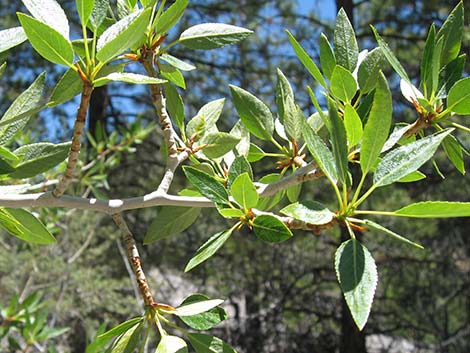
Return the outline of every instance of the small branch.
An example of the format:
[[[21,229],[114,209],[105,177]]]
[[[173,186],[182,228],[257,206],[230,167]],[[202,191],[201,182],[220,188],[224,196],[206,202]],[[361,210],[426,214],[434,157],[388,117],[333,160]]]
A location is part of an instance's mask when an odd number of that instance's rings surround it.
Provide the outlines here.
[[[135,276],[139,288],[140,294],[144,302],[145,306],[151,306],[155,303],[149,287],[148,282],[142,268],[141,263],[141,259],[133,235],[129,229],[125,221],[120,213],[117,213],[112,215],[113,220],[121,231],[123,235],[123,239],[126,249],[128,258]]]
[[[90,244],[95,234],[95,229],[97,229],[97,227],[96,227],[90,231],[85,241],[79,249],[67,260],[67,264],[71,264],[78,259],[81,255],[86,249]]]
[[[129,261],[128,261],[126,252],[121,243],[121,239],[116,239],[116,244],[118,248],[118,250],[122,258],[127,271],[129,276],[134,293],[135,297],[136,297],[137,303],[140,306],[142,303],[140,293],[136,283],[134,280],[134,273],[132,268],[130,265]]]
[[[81,147],[81,143],[84,125],[85,125],[87,111],[89,106],[91,94],[93,90],[93,86],[89,82],[84,82],[81,99],[76,118],[73,131],[73,135],[68,157],[67,167],[65,172],[56,186],[52,193],[54,197],[59,197],[64,193],[73,180],[76,167]]]

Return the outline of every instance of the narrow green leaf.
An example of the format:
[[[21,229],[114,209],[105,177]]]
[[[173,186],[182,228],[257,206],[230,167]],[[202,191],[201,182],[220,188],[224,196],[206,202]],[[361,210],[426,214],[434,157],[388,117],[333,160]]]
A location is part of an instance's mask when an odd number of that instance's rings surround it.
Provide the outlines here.
[[[343,184],[349,184],[348,167],[348,156],[347,139],[345,127],[343,121],[338,114],[338,109],[335,102],[331,99],[329,99],[328,105],[330,122],[332,130],[331,129],[330,136],[332,141],[333,153],[338,173],[339,179]]]
[[[289,82],[282,71],[278,67],[277,72],[276,97],[277,112],[280,121],[283,122],[286,114],[286,101],[287,97],[295,97],[291,86]]]
[[[111,349],[110,353],[133,353],[139,342],[143,327],[143,323],[140,323],[130,328],[119,337],[113,345]]]
[[[218,132],[216,133],[212,133],[205,135],[201,142],[202,144],[207,145],[202,151],[208,158],[212,159],[219,158],[223,156],[234,149],[237,144],[239,143],[240,139],[228,133],[222,132]]]
[[[344,295],[347,304],[354,320],[359,329],[363,329],[369,316],[373,300],[378,279],[377,269],[374,260],[365,246],[355,239],[352,239],[342,243],[336,252],[335,257],[335,266],[337,277]]]
[[[461,78],[464,71],[466,59],[466,55],[462,54],[444,66],[439,73],[439,85],[438,83],[439,90],[436,96],[438,98],[446,98],[451,87]]]
[[[374,186],[378,187],[388,185],[393,183],[405,176],[420,168],[423,164],[431,158],[444,138],[454,130],[450,129],[439,133],[435,134],[405,145],[393,150],[385,155],[376,168],[373,179]]]
[[[221,339],[211,335],[196,333],[187,334],[191,344],[196,352],[197,353],[238,353],[234,349],[222,340]]]
[[[183,170],[187,178],[191,183],[201,194],[217,204],[229,204],[228,193],[224,186],[213,177],[207,174],[192,167],[185,166]]]
[[[404,183],[414,182],[425,179],[426,177],[426,175],[421,172],[417,170],[418,171],[414,171],[407,175],[399,179],[397,182]]]
[[[442,39],[443,45],[440,61],[442,66],[446,64],[451,61],[457,57],[460,51],[461,44],[462,38],[464,31],[464,10],[463,3],[464,2],[460,1],[450,14],[438,32],[436,39],[438,40]]]
[[[178,69],[170,65],[162,64],[160,64],[160,73],[162,77],[173,83],[179,87],[186,89],[186,85],[184,77]]]
[[[455,137],[451,135],[449,135],[443,140],[442,145],[447,156],[452,163],[455,167],[461,174],[465,175],[465,166],[464,162],[463,149],[461,145]]]
[[[358,71],[358,81],[360,89],[363,94],[366,94],[370,92],[376,87],[377,81],[380,76],[380,70],[383,68],[385,59],[382,51],[380,48],[376,48],[369,52],[362,62],[360,63]]]
[[[7,66],[6,62],[4,62],[4,63],[0,65],[0,80],[1,78],[2,77],[5,70]]]
[[[55,243],[56,240],[39,219],[25,209],[0,208],[0,228],[4,228],[6,231],[24,241],[36,244],[46,245]]]
[[[300,61],[315,80],[318,83],[325,88],[327,88],[326,83],[319,69],[315,63],[307,53],[290,32],[286,30],[290,43],[293,48],[296,55]]]
[[[355,79],[351,72],[341,66],[336,65],[333,71],[330,81],[331,91],[335,97],[345,102],[350,102],[355,95],[357,90],[357,84]]]
[[[167,53],[163,53],[160,57],[161,59],[165,61],[172,66],[182,71],[191,71],[196,69],[197,68],[193,65],[179,59]]]
[[[89,20],[89,24],[94,33],[98,29],[104,20],[105,20],[109,4],[109,0],[94,0],[94,6],[91,14]]]
[[[192,208],[169,206],[166,206],[159,208],[157,216],[151,224],[144,238],[144,244],[149,244],[156,241],[177,233],[179,233],[185,230],[193,224],[199,216],[201,209],[199,208]]]
[[[311,224],[317,225],[321,225],[329,223],[333,220],[334,214],[327,207],[322,204],[315,201],[303,201],[294,203],[283,208],[280,212],[285,215],[304,222]]]
[[[447,99],[447,109],[458,114],[465,115],[470,115],[470,77],[466,77],[459,80],[450,88]]]
[[[393,238],[423,250],[424,248],[423,246],[404,237],[396,233],[377,223],[370,220],[364,219],[364,224],[370,227],[380,231]]]
[[[101,334],[98,337],[99,340],[108,340],[114,337],[122,334],[127,331],[131,328],[138,325],[139,324],[143,321],[143,317],[137,317],[132,319],[131,319],[124,322]]]
[[[360,155],[360,161],[361,169],[364,174],[368,173],[375,164],[387,139],[391,125],[392,115],[392,97],[386,80],[382,73],[381,73],[378,80],[375,92],[372,106],[363,134]]]
[[[69,39],[69,25],[68,20],[63,10],[58,3],[54,0],[22,0],[23,3],[34,18],[54,29],[64,37],[64,38]]]
[[[230,237],[234,229],[232,228],[215,234],[202,245],[191,259],[186,266],[184,271],[187,272],[194,268],[214,255]]]
[[[47,105],[50,107],[54,107],[68,101],[72,99],[82,91],[83,86],[83,82],[80,78],[78,74],[74,69],[70,68],[64,74],[54,88],[54,89]]]
[[[81,22],[84,26],[86,26],[89,20],[91,14],[93,10],[95,2],[94,0],[76,0],[76,6]]]
[[[241,205],[245,210],[247,210],[256,206],[258,202],[259,198],[256,188],[251,179],[248,173],[243,173],[236,178],[231,185],[231,194],[237,203]]]
[[[405,70],[393,53],[386,42],[384,41],[373,26],[371,26],[372,30],[377,41],[385,57],[393,68],[401,78],[407,82],[411,82]]]
[[[276,217],[269,215],[261,215],[257,216],[253,222],[252,226],[256,236],[260,239],[267,242],[274,243],[282,242],[291,238],[293,234],[290,230],[281,220]]]
[[[184,131],[184,118],[185,114],[184,109],[184,104],[182,98],[175,87],[167,82],[164,86],[164,92],[166,100],[168,113],[172,119],[176,124],[180,130]]]
[[[189,0],[177,0],[157,19],[156,26],[156,32],[160,34],[164,34],[170,30],[180,19],[183,15],[188,4]]]
[[[334,52],[325,34],[322,33],[320,37],[320,62],[323,73],[327,79],[331,80],[331,76],[336,65],[336,60]]]
[[[21,13],[18,13],[18,18],[33,48],[43,57],[47,60],[53,63],[70,67],[73,66],[74,54],[71,42],[60,33],[53,28],[31,17]]]
[[[426,201],[424,202],[420,202],[408,205],[394,212],[394,216],[399,216],[419,218],[443,218],[466,217],[470,217],[470,202],[456,202],[434,201]]]
[[[421,61],[420,74],[421,81],[420,84],[424,93],[424,97],[430,97],[431,95],[433,84],[433,58],[436,45],[435,30],[434,24],[432,24],[428,33]]]
[[[344,111],[344,124],[346,131],[348,144],[349,148],[357,145],[361,139],[363,134],[363,129],[362,122],[359,116],[354,108],[350,104],[346,104]]]
[[[180,35],[179,42],[190,49],[196,49],[209,50],[222,47],[228,45],[234,44],[244,39],[252,34],[252,31],[241,27],[219,23],[207,23],[201,24],[189,28]]]
[[[164,335],[163,335],[160,342],[157,347],[157,349],[154,353],[188,353],[188,349],[186,344],[184,340],[176,336]]]
[[[177,308],[173,314],[182,317],[187,316],[191,316],[201,314],[207,312],[223,303],[223,300],[219,299],[211,299],[213,300],[196,301],[198,302],[187,303]]]
[[[167,82],[167,80],[151,77],[144,75],[132,73],[122,72],[124,73],[117,72],[113,72],[108,75],[95,79],[93,83],[94,87],[99,87],[107,84],[111,82],[122,82],[134,84],[162,84]]]
[[[337,15],[334,33],[334,49],[336,60],[336,64],[342,66],[352,72],[353,72],[357,65],[359,52],[354,30],[343,8],[341,8]]]
[[[213,328],[221,322],[227,319],[227,314],[223,308],[217,306],[209,310],[195,315],[185,316],[180,316],[180,318],[185,324],[194,329],[199,330],[207,330]],[[200,294],[193,294],[188,297],[181,303],[180,307],[187,305],[201,302],[209,300],[207,296]]]
[[[0,53],[5,51],[22,43],[28,39],[22,27],[15,27],[0,31]]]
[[[26,91],[18,96],[5,113],[0,121],[3,125],[0,129],[0,145],[6,145],[13,139],[15,134],[23,129],[30,119],[35,109],[39,107],[45,86],[45,73],[41,73]],[[15,118],[19,116],[23,116],[19,119]]]
[[[234,85],[230,85],[234,105],[242,122],[251,133],[262,140],[271,140],[274,129],[274,120],[271,112],[267,106],[259,99],[250,93]]]
[[[96,57],[101,62],[106,62],[123,53],[127,49],[133,46],[141,38],[135,34],[138,33],[142,33],[145,31],[153,9],[148,8],[148,9],[136,11],[122,19],[107,29],[99,38],[97,42],[97,52]]]

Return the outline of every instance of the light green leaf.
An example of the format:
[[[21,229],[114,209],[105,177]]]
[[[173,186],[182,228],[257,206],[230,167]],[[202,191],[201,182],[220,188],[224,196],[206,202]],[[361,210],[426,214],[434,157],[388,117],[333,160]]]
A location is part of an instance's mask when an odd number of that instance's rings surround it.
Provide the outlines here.
[[[200,208],[196,208],[168,206],[164,206],[159,208],[157,216],[148,229],[144,239],[144,244],[148,244],[164,238],[171,235],[182,232],[193,224],[199,216],[201,210]]]
[[[101,334],[98,337],[99,340],[108,340],[114,337],[122,334],[127,331],[131,328],[138,325],[139,324],[143,321],[143,317],[137,317],[132,319],[131,319],[124,322]]]
[[[396,143],[398,143],[409,129],[411,127],[408,125],[400,127],[395,127],[393,131],[389,136],[387,140],[382,148],[381,153],[385,152],[389,150],[393,147],[394,147]]]
[[[121,54],[127,49],[133,46],[141,38],[135,34],[138,33],[143,33],[146,29],[152,10],[153,9],[147,8],[148,9],[136,11],[125,17],[107,29],[99,38],[97,42],[97,52],[96,57],[101,62],[106,62]]]
[[[433,74],[434,70],[433,66],[434,62],[433,58],[436,47],[435,28],[434,24],[432,24],[428,33],[422,57],[420,71],[420,80],[421,78],[420,86],[424,92],[424,96],[427,98],[431,97],[432,92],[434,84],[433,82],[434,76]],[[438,66],[437,70],[440,68]]]
[[[245,215],[243,211],[239,209],[231,208],[226,208],[222,209],[219,209],[217,210],[221,216],[222,215],[225,218],[240,218],[244,216]],[[1,188],[0,186],[0,190],[1,192]]]
[[[199,330],[207,330],[212,328],[217,325],[221,322],[227,319],[227,314],[223,308],[219,307],[215,307],[209,310],[195,315],[187,316],[180,316],[180,318],[185,324],[194,329]],[[187,305],[192,304],[209,300],[207,296],[200,294],[193,294],[186,298],[182,303],[180,307]]]
[[[375,88],[377,81],[380,76],[380,71],[384,65],[384,56],[382,51],[380,48],[376,48],[371,51],[366,56],[359,66],[358,73],[358,81],[360,89],[363,94],[366,94],[370,92]]]
[[[162,84],[167,82],[167,80],[151,77],[144,75],[132,73],[122,72],[124,73],[114,72],[107,75],[99,78],[94,81],[93,84],[96,88],[107,84],[110,82],[124,82],[134,84]]]
[[[463,3],[464,2],[460,1],[450,14],[440,29],[437,34],[436,40],[441,40],[442,38],[443,46],[442,51],[440,59],[441,67],[457,57],[460,51],[461,44],[462,38],[464,31],[464,10]]]
[[[426,178],[426,175],[421,172],[417,170],[399,179],[397,182],[403,183],[414,182],[421,180]]]
[[[125,332],[116,340],[111,349],[110,353],[130,353],[134,352],[134,351],[137,346],[139,342],[143,327],[143,323],[140,323],[130,328]]]
[[[283,124],[285,131],[290,138],[294,140],[299,140],[301,133],[301,111],[296,105],[294,99],[294,95],[290,84],[282,71],[278,69],[277,72],[276,101],[279,119]]]
[[[328,103],[329,115],[331,126],[330,136],[332,141],[333,153],[338,173],[339,179],[343,184],[349,184],[350,180],[348,174],[348,156],[347,139],[346,132],[343,120],[339,117],[338,113],[338,109],[335,102],[329,98]]]
[[[355,95],[357,90],[357,85],[356,81],[351,72],[341,66],[336,65],[334,69],[330,80],[331,90],[334,96],[339,99],[345,102],[350,102]]]
[[[22,27],[15,27],[0,31],[0,53],[5,51],[22,43],[28,39]]]
[[[191,119],[187,126],[186,131],[188,137],[192,137],[195,133],[200,137],[201,137],[210,132],[216,130],[216,124],[223,110],[225,99],[224,98],[215,100],[206,104],[200,109],[195,117]]]
[[[296,202],[301,194],[302,186],[302,184],[297,184],[287,188],[286,193],[288,200],[293,203]]]
[[[388,229],[377,223],[370,220],[364,219],[366,220],[363,220],[364,224],[370,227],[380,231],[393,238],[413,246],[418,248],[420,249],[424,249],[424,247],[423,246],[404,237]]]
[[[56,85],[49,100],[48,106],[53,107],[59,105],[72,99],[82,91],[83,86],[83,82],[80,78],[78,74],[74,69],[70,68],[64,74]]]
[[[157,347],[157,349],[154,353],[188,353],[188,349],[186,344],[184,340],[176,336],[164,335],[163,335],[160,342]]]
[[[363,129],[362,122],[359,116],[354,108],[350,104],[346,104],[344,111],[344,124],[346,131],[348,144],[349,148],[357,145],[361,139],[363,134]]]
[[[277,111],[280,122],[284,122],[284,118],[286,114],[286,98],[290,96],[291,97],[295,97],[291,86],[289,82],[281,70],[278,67],[277,72],[276,98]]]
[[[199,301],[191,303],[187,303],[177,308],[174,314],[181,317],[186,316],[191,316],[200,314],[208,311],[218,306],[224,302],[223,300],[219,299],[209,300]]]
[[[458,114],[465,115],[470,115],[470,77],[466,77],[459,80],[450,88],[447,99],[447,109]]]
[[[24,209],[0,208],[0,228],[6,229],[6,231],[24,241],[36,244],[46,245],[55,243],[56,240],[53,236],[41,222],[41,221],[28,211]]]
[[[184,104],[182,98],[179,94],[176,88],[168,83],[163,85],[167,105],[167,109],[170,116],[176,124],[180,130],[184,130],[184,118],[185,114],[184,109]]]
[[[260,210],[268,210],[277,205],[281,201],[285,194],[285,190],[282,190],[277,192],[274,196],[264,197],[260,199],[256,208]],[[272,184],[278,182],[282,178],[281,174],[272,173],[266,175],[259,179],[259,183],[264,184]]]
[[[180,19],[183,15],[188,4],[189,0],[176,0],[160,17],[156,19],[156,32],[160,34],[164,34],[170,30]]]
[[[260,239],[267,242],[273,243],[277,243],[282,242],[291,238],[293,234],[290,230],[281,220],[276,217],[269,215],[260,215],[255,218],[252,224],[253,229],[256,236]]]
[[[393,212],[393,215],[398,216],[421,218],[443,218],[466,217],[470,217],[470,202],[456,202],[434,201],[425,201],[411,204]]]
[[[212,133],[205,135],[201,142],[203,144],[207,145],[202,151],[208,158],[213,159],[218,158],[223,156],[232,150],[239,143],[240,139],[227,133],[221,132]]]
[[[228,193],[224,186],[213,177],[207,174],[192,167],[185,166],[183,170],[187,178],[191,183],[201,194],[217,204],[229,204],[229,200]]]
[[[22,0],[23,3],[34,18],[54,29],[64,37],[64,38],[69,39],[69,25],[68,20],[63,10],[58,3],[54,0]]]
[[[24,145],[14,151],[15,155],[22,157],[22,161],[16,167],[15,171],[9,175],[10,177],[19,179],[32,177],[44,172],[54,167],[66,159],[68,154],[71,143],[66,143],[57,144],[45,143],[40,143]]]
[[[162,64],[160,64],[160,73],[162,77],[173,83],[179,87],[186,89],[186,85],[184,77],[178,69],[170,65]]]
[[[191,71],[197,68],[193,65],[179,59],[169,54],[165,53],[163,53],[160,57],[161,59],[165,61],[172,66],[182,71]]]
[[[450,129],[418,140],[395,149],[385,155],[378,165],[375,171],[373,180],[374,186],[378,187],[388,185],[397,181],[421,167],[422,165],[432,157],[442,140],[454,130]]]
[[[355,239],[352,239],[342,243],[336,252],[335,257],[335,266],[337,277],[344,295],[347,304],[354,320],[359,329],[363,329],[369,316],[378,279],[377,269],[374,260],[365,246]]]
[[[359,52],[354,30],[343,8],[341,8],[337,15],[334,33],[334,51],[336,59],[336,64],[341,66],[347,69],[351,72],[353,72],[357,65]]]
[[[31,85],[31,86],[18,96],[5,113],[0,121],[3,125],[0,129],[0,145],[6,145],[13,139],[16,133],[24,128],[37,108],[40,106],[40,102],[44,91],[45,83],[45,73],[41,73]],[[17,119],[18,115],[22,118]]]
[[[95,0],[93,10],[90,16],[89,20],[89,24],[91,28],[92,28],[95,33],[97,29],[98,29],[106,17],[107,12],[109,4],[109,0]]]
[[[222,340],[221,339],[211,335],[196,333],[191,333],[187,335],[191,344],[197,353],[238,353],[234,349]]]
[[[461,145],[457,139],[453,135],[449,135],[443,140],[442,145],[447,156],[452,163],[455,167],[461,174],[465,175],[465,166],[463,153],[463,149]]]
[[[236,86],[230,85],[232,95],[234,104],[241,120],[248,130],[254,135],[263,140],[271,140],[274,129],[274,120],[271,112],[267,106],[259,99],[250,93]]]
[[[235,149],[237,154],[241,156],[248,156],[250,147],[250,134],[248,130],[239,119],[234,125],[230,131],[229,133],[233,136],[234,136],[240,139],[240,142],[236,145]]]
[[[326,83],[319,69],[315,63],[303,48],[293,36],[290,32],[286,30],[290,43],[293,48],[296,55],[301,62],[314,79],[322,86],[327,89]]]
[[[215,234],[202,245],[191,259],[186,266],[184,271],[187,272],[194,268],[214,255],[230,237],[234,229],[232,228]]]
[[[60,33],[53,28],[31,17],[21,13],[18,13],[18,18],[33,48],[43,57],[50,62],[71,67],[73,66],[74,54],[71,42]]]
[[[320,39],[320,62],[322,70],[325,76],[330,79],[334,69],[336,65],[336,60],[334,52],[325,34],[322,33]]]
[[[392,115],[392,97],[386,80],[382,73],[380,73],[375,92],[372,106],[363,134],[360,155],[360,161],[361,169],[364,174],[368,173],[375,164],[387,139],[391,125]]]
[[[206,23],[204,24],[200,24],[189,28],[182,33],[179,39],[179,42],[190,49],[197,49],[208,50],[222,47],[226,45],[234,44],[244,39],[253,33],[252,31],[241,27],[219,23]]]
[[[256,206],[258,202],[259,198],[256,188],[251,179],[248,173],[243,173],[236,178],[231,185],[231,194],[237,203],[241,205],[245,210],[247,210]]]
[[[315,201],[301,201],[289,205],[282,209],[280,212],[285,215],[304,222],[311,224],[317,225],[321,225],[329,223],[333,220],[334,214],[327,208],[322,204]]]
[[[82,24],[86,26],[88,22],[94,7],[95,1],[93,0],[76,0],[76,7]]]
[[[262,159],[266,156],[266,154],[261,148],[256,145],[252,143],[250,143],[249,154],[248,152],[247,160],[251,163],[256,162]]]

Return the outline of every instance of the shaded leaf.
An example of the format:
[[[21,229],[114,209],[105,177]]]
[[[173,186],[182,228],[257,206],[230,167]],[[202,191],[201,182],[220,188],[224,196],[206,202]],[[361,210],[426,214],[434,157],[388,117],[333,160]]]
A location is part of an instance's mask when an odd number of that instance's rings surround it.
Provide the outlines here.
[[[441,66],[443,66],[457,57],[460,51],[462,36],[464,32],[464,12],[463,3],[464,2],[460,1],[450,14],[440,29],[437,34],[436,40],[441,40],[442,38],[443,46],[441,56],[440,58]]]
[[[48,106],[53,107],[59,105],[72,99],[79,94],[82,90],[83,86],[83,82],[80,78],[78,74],[74,69],[70,68],[64,74],[56,85],[49,100]]]
[[[227,314],[223,308],[217,306],[209,310],[199,314],[188,316],[180,316],[180,318],[185,324],[194,329],[199,330],[207,330],[213,328],[221,322],[227,319]],[[193,294],[188,297],[181,303],[180,307],[186,305],[209,300],[207,296],[200,294]]]
[[[184,130],[184,118],[185,114],[184,109],[184,104],[182,98],[175,87],[169,83],[163,85],[167,105],[167,109],[170,116],[176,124],[180,130]]]
[[[348,156],[347,139],[346,132],[343,121],[338,114],[338,109],[335,103],[332,99],[329,99],[328,105],[330,122],[331,124],[331,130],[330,134],[332,142],[333,151],[334,159],[337,168],[339,179],[343,184],[349,184],[348,167]]]
[[[234,349],[226,343],[220,339],[214,336],[204,334],[196,333],[187,334],[191,344],[197,353],[237,353]]]
[[[228,193],[224,186],[213,177],[203,172],[198,170],[193,167],[189,167],[185,166],[183,170],[187,178],[191,183],[201,194],[217,204],[228,204],[229,202]]]
[[[97,339],[104,340],[108,340],[114,337],[122,334],[127,331],[131,328],[138,325],[139,324],[143,321],[143,317],[137,317],[132,319],[131,319],[124,322],[99,335]]]
[[[260,215],[255,218],[252,224],[253,229],[256,236],[260,239],[267,242],[275,243],[282,242],[291,238],[293,234],[292,233],[283,222],[276,217],[269,215]]]
[[[220,132],[205,135],[201,142],[203,144],[207,145],[202,151],[208,158],[213,159],[218,158],[223,156],[232,150],[239,143],[240,139],[228,133]]]

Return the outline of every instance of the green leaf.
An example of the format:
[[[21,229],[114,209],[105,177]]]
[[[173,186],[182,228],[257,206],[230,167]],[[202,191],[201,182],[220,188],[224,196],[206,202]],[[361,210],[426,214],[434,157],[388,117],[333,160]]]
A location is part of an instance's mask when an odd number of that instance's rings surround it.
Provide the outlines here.
[[[54,89],[47,105],[50,107],[54,107],[68,101],[72,99],[82,91],[83,86],[83,82],[80,78],[78,74],[74,69],[70,68],[64,74],[54,88]]]
[[[384,56],[382,51],[380,48],[376,48],[369,52],[362,62],[360,63],[358,71],[358,81],[361,93],[366,94],[372,91],[376,87],[377,81],[380,76],[380,71],[384,64]]]
[[[419,248],[419,249],[423,249],[425,248],[421,245],[415,242],[411,241],[404,237],[388,229],[377,223],[370,220],[364,219],[364,224],[370,227],[380,231],[393,238],[413,246]]]
[[[15,27],[0,31],[0,53],[5,51],[22,43],[28,39],[22,27]]]
[[[138,317],[131,319],[124,322],[101,334],[98,337],[99,340],[108,340],[114,337],[122,334],[127,331],[131,328],[138,325],[143,321],[143,317]]]
[[[234,105],[242,122],[251,133],[262,140],[271,140],[274,129],[274,120],[271,112],[267,106],[259,99],[250,93],[234,85],[230,85]]]
[[[184,104],[182,98],[179,94],[176,88],[172,85],[167,83],[163,85],[167,105],[167,109],[170,116],[176,124],[180,130],[184,130],[184,114],[185,116],[184,108]]]
[[[464,71],[466,59],[466,55],[462,54],[444,66],[439,73],[439,85],[438,83],[439,90],[436,96],[438,98],[446,98],[451,87],[461,78]]]
[[[199,216],[201,209],[199,208],[192,208],[169,206],[159,207],[157,216],[151,224],[144,238],[144,244],[148,244],[164,238],[171,235],[182,232],[193,224]]]
[[[378,279],[377,269],[374,260],[365,246],[355,239],[352,239],[342,243],[335,253],[335,266],[337,277],[344,295],[347,304],[354,320],[359,329],[362,330],[367,322],[372,304]]]
[[[327,178],[334,184],[335,184],[338,178],[338,173],[336,167],[335,160],[332,153],[324,143],[322,139],[316,134],[307,122],[303,122],[302,128],[303,136],[309,150],[315,161]]]
[[[325,88],[327,88],[326,83],[319,69],[315,63],[303,48],[293,36],[290,32],[286,30],[290,43],[293,48],[296,55],[300,61],[307,70],[315,80],[318,83]]]
[[[195,315],[187,316],[180,316],[180,318],[185,324],[194,329],[199,330],[207,330],[213,328],[221,322],[227,319],[227,314],[223,308],[219,307],[215,307],[209,310]],[[207,296],[200,294],[193,294],[188,297],[181,303],[180,307],[190,304],[206,301],[209,299]]]
[[[253,172],[251,166],[249,162],[245,156],[239,156],[234,159],[234,160],[230,166],[227,178],[228,183],[227,183],[229,187],[230,187],[235,179],[239,176],[244,173],[248,173],[250,180],[253,180]]]
[[[56,144],[46,143],[40,143],[25,145],[19,148],[14,151],[15,155],[22,157],[22,161],[16,167],[15,171],[9,175],[10,177],[19,179],[32,177],[49,170],[65,160],[67,157],[71,143],[67,141],[67,143]]]
[[[22,0],[23,3],[34,18],[52,28],[62,35],[64,38],[69,39],[69,25],[68,20],[63,10],[58,3],[54,0]]]
[[[76,0],[76,6],[81,22],[84,26],[86,26],[88,22],[94,7],[95,1],[93,0]]]
[[[18,18],[33,48],[43,57],[50,62],[71,67],[73,66],[74,54],[71,42],[60,33],[53,28],[31,17],[21,13],[18,13]]]
[[[302,184],[297,184],[287,188],[286,192],[288,200],[293,203],[297,201],[301,193],[302,188]]]
[[[451,135],[449,135],[443,140],[442,145],[447,156],[452,163],[455,167],[461,174],[465,175],[465,166],[464,162],[463,149],[461,145],[455,137]]]
[[[466,77],[459,80],[450,88],[447,99],[447,109],[458,114],[465,115],[470,115],[470,77]]]
[[[99,87],[107,84],[110,82],[124,82],[134,84],[162,84],[168,81],[161,79],[139,74],[122,72],[124,73],[117,72],[113,72],[105,76],[96,79],[93,83],[94,87]]]
[[[218,158],[223,156],[232,150],[239,143],[240,139],[227,133],[221,132],[212,133],[205,135],[201,142],[203,144],[207,145],[202,151],[208,158],[213,159]]]
[[[182,71],[191,71],[197,68],[194,65],[187,63],[169,54],[165,53],[163,53],[160,57],[161,59],[165,61],[172,66]]]
[[[7,66],[6,62],[4,62],[4,63],[0,65],[0,80],[1,78],[2,77],[5,70]]]
[[[249,152],[247,158],[247,160],[251,163],[256,162],[262,159],[266,156],[266,154],[261,148],[256,145],[252,143],[250,145]]]
[[[204,313],[218,306],[224,302],[220,299],[213,299],[211,300],[207,300],[194,302],[190,303],[186,303],[181,306],[177,308],[173,315],[176,315],[182,317],[188,316],[192,316]]]
[[[320,37],[320,62],[322,70],[325,76],[330,80],[334,69],[336,65],[336,60],[334,52],[325,34],[322,33]]]
[[[234,229],[232,228],[215,234],[202,245],[191,259],[186,266],[184,271],[187,272],[194,268],[214,255],[230,237]]]
[[[336,65],[333,71],[331,78],[331,91],[335,97],[345,102],[350,102],[355,95],[357,90],[357,84],[355,79],[351,72],[341,66]]]
[[[95,0],[93,10],[91,14],[89,19],[89,23],[88,23],[95,33],[100,26],[106,17],[107,12],[109,4],[109,0]]]
[[[397,182],[403,183],[414,182],[421,180],[426,178],[426,175],[421,172],[417,170],[399,179]]]
[[[176,336],[164,335],[163,335],[160,342],[157,347],[155,353],[188,353],[188,349],[186,344],[184,340]]]
[[[344,111],[344,125],[346,130],[348,145],[350,148],[357,145],[361,139],[363,134],[363,129],[362,122],[359,116],[354,108],[350,104],[346,104]]]
[[[460,51],[461,44],[462,38],[464,31],[464,12],[463,3],[461,0],[458,5],[452,11],[440,29],[437,34],[436,40],[441,40],[442,38],[443,46],[440,61],[442,66],[446,64],[451,61],[457,57]]]
[[[201,194],[217,204],[229,204],[229,200],[228,193],[224,186],[213,177],[207,174],[192,167],[185,166],[183,170],[187,178],[191,183]]]
[[[222,215],[225,218],[240,218],[244,216],[245,214],[242,210],[233,208],[225,208],[223,209],[217,209],[217,210],[221,216]],[[0,186],[0,192],[2,188]]]
[[[44,91],[45,83],[45,73],[41,73],[26,91],[18,96],[5,113],[0,121],[3,125],[0,129],[0,145],[6,145],[12,140],[17,132],[22,130],[25,127],[34,111],[38,107]],[[19,120],[15,117],[22,116]]]
[[[411,82],[405,70],[393,53],[386,42],[384,41],[373,26],[371,26],[372,29],[375,37],[385,57],[393,68],[402,79],[409,83]]]
[[[291,86],[289,82],[281,70],[278,67],[277,72],[276,98],[277,111],[280,122],[284,122],[284,118],[286,114],[286,100],[289,96],[293,98],[294,94]]]
[[[391,184],[411,173],[419,168],[432,157],[442,140],[454,130],[449,129],[402,146],[393,150],[385,155],[376,168],[373,179],[374,186],[378,187]]]
[[[276,217],[269,215],[260,215],[255,218],[252,225],[254,231],[256,236],[260,239],[267,242],[275,243],[282,242],[291,238],[293,234],[290,230],[281,220]]]
[[[162,77],[173,83],[179,87],[186,89],[186,85],[184,77],[178,69],[170,65],[162,64],[160,64],[160,73]]]
[[[332,142],[333,151],[334,159],[338,172],[339,180],[344,184],[349,184],[348,167],[348,156],[347,139],[345,127],[343,121],[338,114],[338,109],[335,102],[330,98],[328,102],[329,115],[331,126],[331,130],[330,134]]]
[[[334,33],[334,49],[336,60],[336,64],[342,66],[352,72],[353,72],[357,64],[359,52],[354,30],[343,8],[341,8],[338,13]]]
[[[182,33],[179,39],[179,42],[190,49],[197,49],[208,50],[222,47],[226,45],[234,44],[244,39],[253,33],[252,31],[241,27],[219,23],[206,23],[204,24],[200,24],[189,28]]]
[[[285,131],[290,138],[294,140],[298,140],[301,134],[301,113],[295,103],[294,96],[291,86],[284,74],[278,68],[277,72],[276,101],[279,119],[283,124]]]
[[[130,353],[134,352],[134,351],[137,346],[139,342],[143,327],[143,323],[140,323],[130,328],[119,337],[113,345],[111,349],[110,353]]]
[[[216,124],[222,112],[225,103],[225,99],[223,98],[221,99],[215,100],[206,104],[200,109],[195,117],[189,121],[187,125],[186,132],[188,137],[191,137],[195,134],[201,137],[205,134],[217,129],[216,128]]]
[[[241,205],[245,210],[247,210],[256,206],[259,200],[259,196],[257,192],[256,188],[251,179],[248,173],[243,173],[236,178],[231,185],[231,194],[237,203]]]
[[[156,32],[160,34],[164,34],[170,30],[180,19],[183,15],[188,4],[189,0],[177,0],[157,19],[156,26]]]
[[[4,228],[6,231],[24,241],[36,244],[46,245],[55,243],[57,241],[53,236],[41,222],[41,221],[28,211],[24,209],[0,208],[0,228]]]
[[[470,217],[470,202],[456,202],[434,201],[425,201],[411,204],[393,212],[393,216],[399,216],[419,218],[443,218],[466,217]]]
[[[148,9],[136,11],[125,17],[107,29],[99,38],[97,42],[97,52],[96,57],[101,62],[106,62],[121,54],[127,49],[133,46],[141,38],[135,33],[143,33],[146,29],[152,11],[149,7]]]
[[[360,155],[360,163],[363,174],[368,173],[375,164],[387,139],[391,125],[392,115],[392,97],[386,80],[382,73],[380,73],[375,92],[372,106],[363,134]]]
[[[334,213],[333,213],[321,203],[314,201],[301,201],[289,205],[282,209],[280,212],[285,215],[293,218],[310,224],[319,225],[327,224],[331,222],[334,217]]]
[[[221,339],[211,335],[196,333],[189,333],[188,336],[191,344],[197,353],[238,353],[234,349],[222,340]]]
[[[422,87],[425,97],[430,98],[433,86],[433,60],[434,52],[436,47],[435,32],[435,28],[434,24],[432,24],[428,33],[428,34],[423,52],[420,70],[421,68],[420,76],[421,80],[420,85]]]

